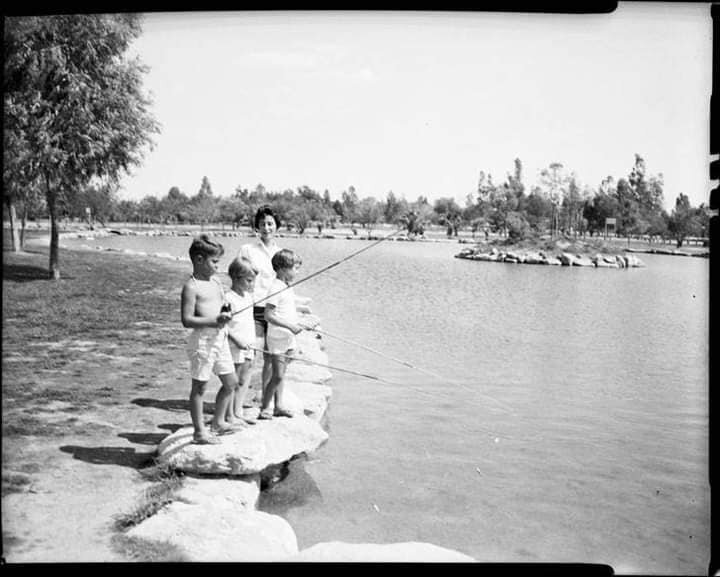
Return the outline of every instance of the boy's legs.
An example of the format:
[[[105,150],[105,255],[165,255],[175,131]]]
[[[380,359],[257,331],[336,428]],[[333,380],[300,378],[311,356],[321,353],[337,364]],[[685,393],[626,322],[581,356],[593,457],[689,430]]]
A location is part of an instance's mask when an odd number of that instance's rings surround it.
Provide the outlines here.
[[[232,401],[233,394],[237,386],[237,378],[234,372],[230,372],[222,375],[218,375],[222,385],[217,394],[215,402],[215,409],[212,424],[212,429],[222,431],[231,427],[231,424],[227,422],[226,415]]]
[[[206,432],[203,420],[203,397],[207,381],[192,379],[191,390],[189,399],[191,419],[193,424],[195,435],[200,436],[206,435]]]
[[[261,416],[265,417],[270,414],[270,403],[274,400],[276,391],[282,380],[284,373],[283,365],[284,357],[277,355],[270,355],[270,361],[268,364],[271,368],[271,376],[269,381],[263,392],[261,407]]]
[[[252,359],[247,359],[242,363],[236,364],[236,374],[238,382],[238,386],[235,390],[232,409],[234,417],[241,419],[246,420],[243,414],[243,407],[245,398],[249,387],[251,375]]]
[[[293,413],[284,406],[284,377],[289,360],[284,355],[273,355],[272,365],[273,369],[273,382],[275,383],[273,389],[275,405],[274,406],[274,415],[279,416],[293,416]],[[294,352],[290,350],[286,353],[291,356]]]
[[[273,374],[272,356],[268,353],[263,353],[263,365],[261,377],[262,392],[264,397],[265,391],[269,384]],[[267,347],[264,348],[267,350]]]

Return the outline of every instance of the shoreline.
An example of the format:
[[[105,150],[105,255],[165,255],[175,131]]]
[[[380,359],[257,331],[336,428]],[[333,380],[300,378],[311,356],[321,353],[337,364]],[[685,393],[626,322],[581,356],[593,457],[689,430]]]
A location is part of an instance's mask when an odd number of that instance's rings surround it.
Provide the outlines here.
[[[342,226],[335,229],[325,228],[323,233],[318,234],[308,229],[302,234],[282,230],[277,233],[278,238],[329,240],[333,239],[375,241],[382,239],[398,242],[437,243],[474,245],[479,248],[486,245],[507,246],[508,250],[517,252],[520,248],[507,244],[507,238],[491,233],[489,240],[462,230],[458,236],[449,237],[443,232],[445,227],[435,226],[430,227],[424,236],[407,235],[404,231],[393,234],[393,228],[382,225],[371,229],[356,228],[355,235],[350,227]],[[215,226],[203,227],[199,225],[155,225],[125,226],[121,223],[111,223],[107,226],[91,227],[87,224],[73,223],[59,233],[60,239],[81,239],[90,240],[115,236],[176,236],[191,237],[204,233],[211,236],[235,238],[256,238],[255,232],[249,228],[235,229]],[[601,243],[610,247],[612,253],[640,253],[678,256],[709,257],[709,249],[696,239],[688,240],[681,249],[676,248],[676,242],[657,240],[652,242],[642,239],[619,237],[591,237],[559,237],[566,242]],[[26,244],[32,240],[40,239],[39,233],[47,233],[48,239],[39,241],[49,245],[49,229],[46,224],[33,223],[26,230],[31,239],[26,238]],[[537,253],[548,237],[542,237],[544,240],[522,242],[518,245],[534,244],[529,249]]]

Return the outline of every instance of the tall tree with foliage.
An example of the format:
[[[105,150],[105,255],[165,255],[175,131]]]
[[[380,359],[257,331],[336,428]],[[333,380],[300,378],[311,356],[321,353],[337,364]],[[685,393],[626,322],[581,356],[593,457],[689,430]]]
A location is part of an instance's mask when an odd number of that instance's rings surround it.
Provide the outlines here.
[[[558,162],[553,162],[547,168],[542,170],[540,175],[541,183],[548,198],[552,206],[551,225],[551,236],[555,236],[559,229],[559,211],[561,203],[566,193],[569,177],[564,169],[563,164]]]
[[[125,54],[131,42],[141,34],[140,17],[132,14],[110,15],[89,14],[53,16],[5,18],[5,49],[5,123],[26,155],[22,160],[32,178],[41,181],[51,221],[50,278],[60,279],[59,257],[58,204],[65,198],[71,197],[96,179],[117,182],[122,174],[141,162],[143,147],[153,144],[149,135],[160,130],[148,109],[151,100],[142,91],[142,78],[145,68],[137,59],[126,59]]]
[[[702,236],[707,231],[703,229],[703,221],[707,220],[704,207],[695,208],[691,206],[688,196],[682,193],[680,193],[676,200],[674,209],[669,218],[668,227],[669,231],[675,240],[678,248],[682,246],[686,238],[690,236]]]

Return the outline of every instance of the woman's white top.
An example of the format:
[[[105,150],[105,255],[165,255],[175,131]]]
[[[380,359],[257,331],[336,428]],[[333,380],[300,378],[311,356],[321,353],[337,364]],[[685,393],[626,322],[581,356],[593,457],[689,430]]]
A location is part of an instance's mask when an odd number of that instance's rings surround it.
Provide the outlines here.
[[[260,239],[253,243],[249,243],[242,246],[239,251],[238,255],[247,258],[258,272],[255,281],[253,295],[253,301],[256,302],[270,294],[270,287],[276,276],[271,263],[272,256],[282,248],[273,241],[269,248]],[[267,301],[263,300],[257,305],[264,307]]]

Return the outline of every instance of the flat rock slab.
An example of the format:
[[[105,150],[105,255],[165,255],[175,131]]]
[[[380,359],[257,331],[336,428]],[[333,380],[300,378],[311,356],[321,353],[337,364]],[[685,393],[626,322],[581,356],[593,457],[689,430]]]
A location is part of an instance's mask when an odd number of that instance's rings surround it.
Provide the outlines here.
[[[318,544],[303,550],[298,554],[283,561],[292,562],[406,562],[477,562],[473,558],[459,552],[427,543],[417,542],[392,543],[388,544],[359,544],[340,542],[329,542]]]
[[[127,532],[128,536],[152,542],[162,542],[174,545],[189,562],[258,562],[282,560],[298,553],[297,539],[292,527],[281,517],[258,511],[246,511],[229,507],[226,500],[218,497],[205,500],[202,505],[174,502]]]
[[[228,509],[252,511],[256,509],[260,493],[260,474],[256,474],[240,477],[225,477],[221,478],[184,476],[182,487],[175,494],[174,500],[196,505],[209,505],[223,501]]]
[[[326,385],[311,383],[304,381],[296,381],[289,380],[286,385],[285,392],[286,397],[290,393],[300,401],[302,409],[305,415],[314,420],[320,421],[328,408],[329,400],[332,395],[332,388]]]
[[[277,417],[268,421],[261,421],[233,434],[219,436],[221,443],[217,445],[198,445],[192,443],[193,430],[191,426],[183,427],[162,440],[158,448],[158,461],[180,471],[197,474],[248,475],[261,472],[269,466],[283,463],[300,454],[315,451],[329,436],[316,421],[303,415],[299,415],[293,418]]]

